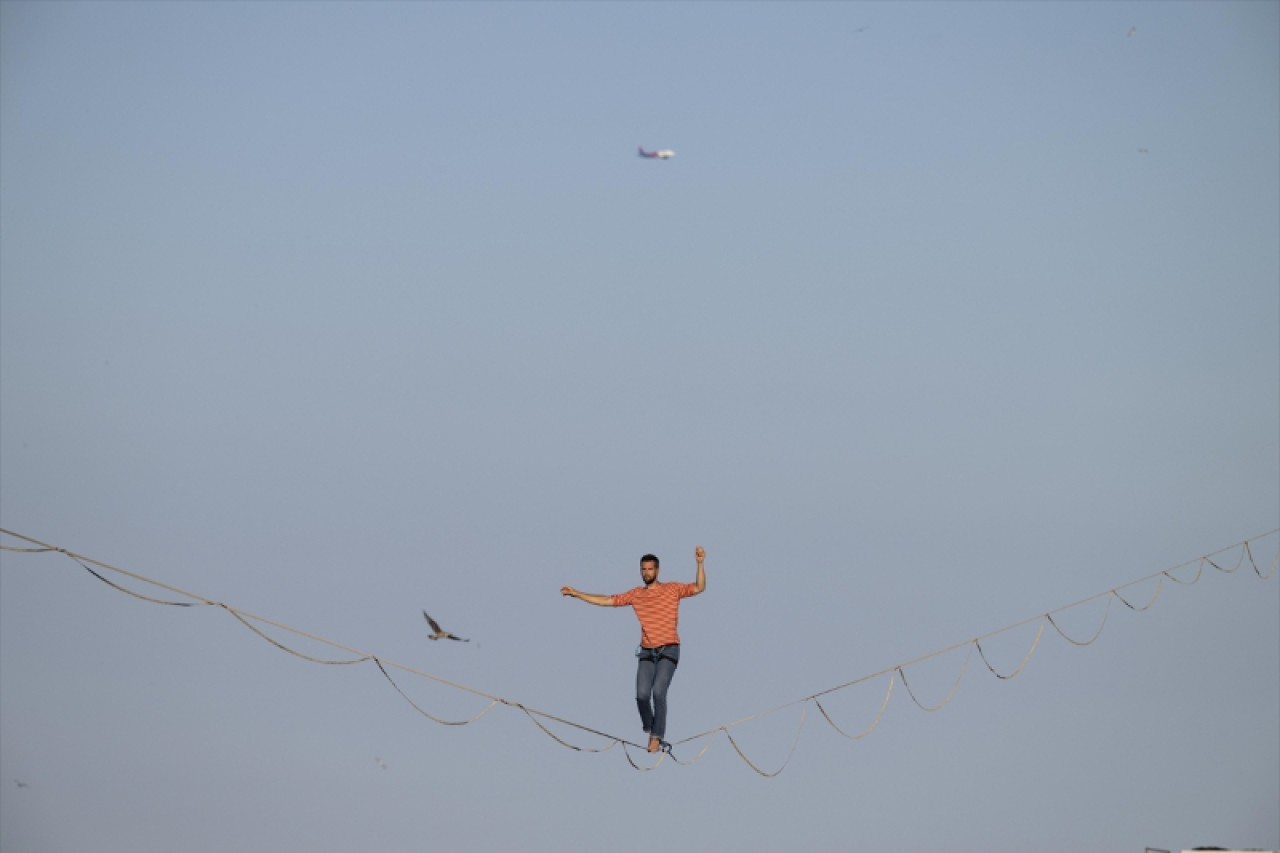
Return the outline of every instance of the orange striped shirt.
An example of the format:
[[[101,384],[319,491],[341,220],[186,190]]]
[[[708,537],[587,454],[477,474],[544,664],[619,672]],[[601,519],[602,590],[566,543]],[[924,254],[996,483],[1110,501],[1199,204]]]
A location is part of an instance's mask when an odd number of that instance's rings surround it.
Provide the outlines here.
[[[695,585],[690,583],[658,583],[648,586],[637,587],[627,592],[612,596],[612,606],[632,606],[642,628],[641,645],[646,648],[652,648],[680,643],[677,628],[680,599],[697,594]]]

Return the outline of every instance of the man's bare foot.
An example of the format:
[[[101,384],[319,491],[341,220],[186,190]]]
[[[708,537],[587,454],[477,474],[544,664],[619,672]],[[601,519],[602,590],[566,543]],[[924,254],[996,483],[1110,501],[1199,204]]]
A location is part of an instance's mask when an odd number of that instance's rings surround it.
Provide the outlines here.
[[[649,739],[647,750],[650,754],[659,751],[661,744],[661,740],[656,736],[651,735]]]

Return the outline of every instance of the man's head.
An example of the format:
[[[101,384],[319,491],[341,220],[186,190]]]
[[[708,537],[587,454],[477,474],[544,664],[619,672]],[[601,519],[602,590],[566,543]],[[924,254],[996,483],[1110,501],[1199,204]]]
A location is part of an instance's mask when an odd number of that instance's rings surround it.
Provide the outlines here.
[[[654,554],[645,554],[640,561],[641,576],[643,581],[646,586],[653,584],[656,580],[659,572],[659,560]]]

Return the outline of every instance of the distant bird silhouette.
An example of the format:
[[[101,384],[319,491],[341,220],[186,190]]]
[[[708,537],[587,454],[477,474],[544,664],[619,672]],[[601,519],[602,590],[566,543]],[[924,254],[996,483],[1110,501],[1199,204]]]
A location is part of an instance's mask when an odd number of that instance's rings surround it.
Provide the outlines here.
[[[1127,37],[1131,37],[1137,32],[1136,27],[1132,27],[1126,33]]]
[[[387,766],[385,762],[379,757],[375,757],[374,761],[381,769],[386,770]]]
[[[14,780],[18,788],[25,788],[29,787],[28,784],[19,780]]]
[[[1141,154],[1145,154],[1149,153],[1149,149],[1145,148],[1139,148],[1137,152]]]
[[[433,632],[428,638],[432,640],[447,639],[464,642],[469,642],[469,639],[462,638],[442,629],[440,625],[424,610],[423,615]]]

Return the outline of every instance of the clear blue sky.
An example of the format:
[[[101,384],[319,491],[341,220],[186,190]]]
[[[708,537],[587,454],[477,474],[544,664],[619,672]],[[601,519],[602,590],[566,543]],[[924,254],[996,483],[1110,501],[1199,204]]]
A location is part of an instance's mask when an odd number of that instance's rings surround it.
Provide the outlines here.
[[[609,594],[637,585],[640,554],[660,554],[664,580],[693,580],[693,546],[707,547],[708,591],[682,609],[683,659],[671,691],[671,739],[711,729],[1149,575],[1280,526],[1280,3],[34,3],[3,0],[0,24],[0,526],[617,736],[640,739],[632,695],[635,617],[560,597],[561,584]],[[1280,580],[1209,572],[1197,586],[1168,584],[1146,613],[1115,606],[1097,643],[1077,649],[1050,629],[1020,676],[1000,682],[975,657],[948,707],[926,714],[898,686],[878,730],[851,743],[804,704],[733,729],[738,744],[766,770],[783,764],[807,708],[795,755],[777,779],[761,779],[719,734],[700,763],[635,773],[618,750],[595,756],[565,750],[508,707],[461,728],[420,718],[370,665],[325,668],[279,652],[216,608],[166,609],[120,595],[62,556],[4,553],[0,559],[0,849],[30,851],[802,850],[1133,851],[1201,845],[1280,848]],[[852,733],[875,717],[885,680],[833,696],[827,708]],[[485,703],[410,676],[399,683],[434,714],[468,717]],[[961,662],[952,656],[909,670],[922,701],[944,696]],[[1011,669],[1035,637],[1034,623],[991,642],[993,662]],[[1087,638],[1102,613],[1089,605],[1059,616],[1063,629]],[[427,643],[422,608],[474,643]],[[673,161],[641,161],[635,146],[674,148]],[[1256,552],[1269,566],[1280,544],[1274,534]]]

